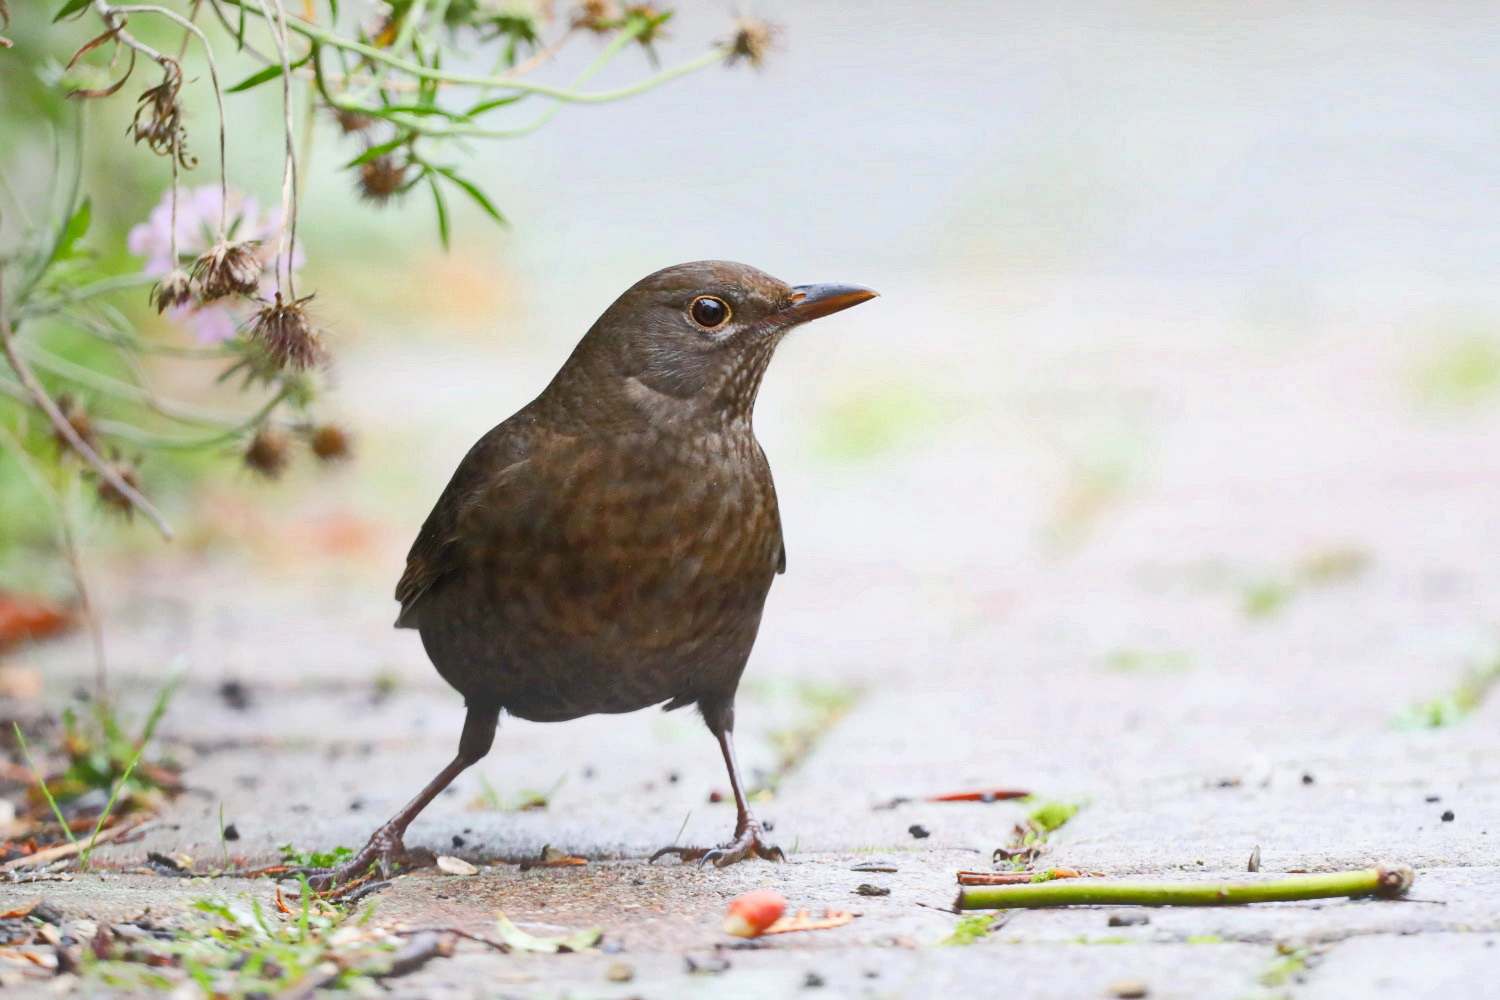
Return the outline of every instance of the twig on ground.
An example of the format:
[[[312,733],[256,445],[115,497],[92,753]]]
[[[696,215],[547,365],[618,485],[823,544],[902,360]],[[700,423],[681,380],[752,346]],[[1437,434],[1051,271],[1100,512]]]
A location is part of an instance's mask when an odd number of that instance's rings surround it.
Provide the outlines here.
[[[960,909],[994,909],[1048,907],[1076,905],[1211,906],[1369,895],[1393,899],[1405,894],[1415,878],[1409,865],[1386,862],[1374,868],[1342,872],[1288,876],[1260,881],[1216,882],[1119,881],[1083,879],[1027,884],[961,888],[955,904]]]
[[[76,855],[83,851],[121,838],[127,833],[137,830],[148,821],[148,817],[137,816],[101,831],[87,841],[79,841],[62,844],[40,850],[33,854],[18,858],[0,865],[0,872],[10,872],[18,869],[47,863]]]

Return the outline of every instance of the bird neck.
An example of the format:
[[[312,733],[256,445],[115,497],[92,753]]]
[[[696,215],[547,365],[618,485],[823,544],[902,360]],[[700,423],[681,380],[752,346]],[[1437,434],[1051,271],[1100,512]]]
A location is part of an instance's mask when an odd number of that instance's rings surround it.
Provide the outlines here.
[[[681,356],[633,356],[619,348],[619,341],[589,336],[584,339],[535,403],[539,414],[555,426],[578,433],[618,434],[647,431],[671,437],[752,436],[753,405],[775,345],[767,342],[762,348],[709,359],[711,363],[694,366]]]

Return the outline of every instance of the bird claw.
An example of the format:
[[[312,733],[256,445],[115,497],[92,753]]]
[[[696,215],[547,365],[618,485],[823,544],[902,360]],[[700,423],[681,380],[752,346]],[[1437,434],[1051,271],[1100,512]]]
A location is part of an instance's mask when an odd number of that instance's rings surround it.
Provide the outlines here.
[[[669,846],[656,851],[649,860],[648,865],[669,854],[676,854],[682,862],[697,861],[700,867],[711,862],[715,867],[723,868],[753,856],[772,862],[786,862],[786,855],[779,846],[763,843],[761,839],[761,830],[758,825],[750,825],[731,842],[712,849],[699,847]]]
[[[292,876],[305,875],[310,888],[316,891],[325,891],[355,880],[366,874],[372,865],[377,866],[381,879],[391,878],[397,868],[407,871],[429,866],[435,863],[435,856],[426,849],[410,850],[404,844],[400,834],[383,826],[374,833],[364,847],[343,864],[329,868],[296,868],[285,874]]]

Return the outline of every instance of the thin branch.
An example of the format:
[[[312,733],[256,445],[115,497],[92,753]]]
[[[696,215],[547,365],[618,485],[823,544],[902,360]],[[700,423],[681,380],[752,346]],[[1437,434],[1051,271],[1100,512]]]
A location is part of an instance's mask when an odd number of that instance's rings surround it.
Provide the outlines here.
[[[55,430],[80,457],[101,477],[153,523],[165,539],[173,539],[173,531],[157,509],[149,500],[120,476],[79,434],[39,382],[29,365],[16,346],[13,331],[7,318],[0,310],[0,344],[19,381],[34,403],[48,418]],[[0,301],[3,301],[3,275],[0,275]]]

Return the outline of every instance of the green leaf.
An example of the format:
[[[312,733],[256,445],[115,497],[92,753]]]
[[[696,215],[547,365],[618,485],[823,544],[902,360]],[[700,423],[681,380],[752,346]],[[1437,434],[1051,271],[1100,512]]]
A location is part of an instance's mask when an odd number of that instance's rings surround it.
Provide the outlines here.
[[[75,256],[75,245],[87,232],[91,223],[91,200],[85,197],[71,218],[67,222],[59,236],[56,248],[52,260],[57,261],[68,260]]]
[[[503,913],[496,912],[496,922],[499,939],[515,951],[544,953],[577,952],[595,946],[603,935],[603,927],[599,926],[584,929],[565,936],[543,938],[532,935],[516,927]]]
[[[83,9],[89,5],[90,0],[67,0],[63,7],[53,19],[54,23],[58,22]]]
[[[279,78],[282,74],[282,67],[279,63],[267,67],[255,73],[233,86],[227,89],[226,93],[235,93],[248,90],[267,82]],[[294,70],[306,64],[310,56],[306,56],[299,60],[290,64],[290,68]]]
[[[393,151],[406,143],[408,139],[404,136],[371,146],[362,153],[345,164],[346,168],[356,167]]]
[[[429,174],[428,182],[433,194],[435,202],[440,239],[445,250],[450,249],[450,234],[448,213],[439,187],[435,179]]]
[[[452,168],[438,167],[431,168],[468,193],[492,219],[504,225],[506,220],[485,194],[475,185],[471,182],[458,176]]]
[[[472,117],[495,108],[515,103],[525,98],[527,94],[523,93],[513,96],[496,99],[480,103],[469,109],[466,115]]]

